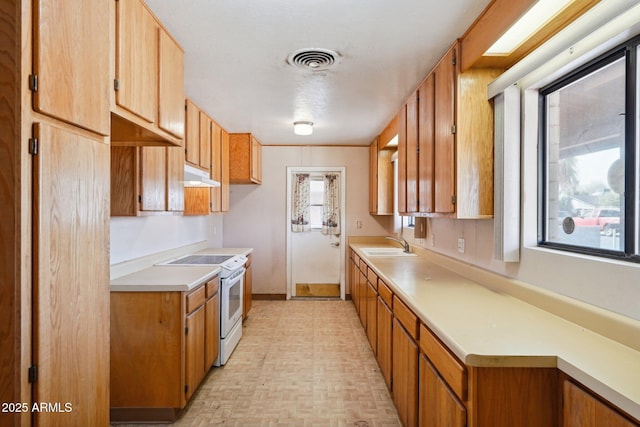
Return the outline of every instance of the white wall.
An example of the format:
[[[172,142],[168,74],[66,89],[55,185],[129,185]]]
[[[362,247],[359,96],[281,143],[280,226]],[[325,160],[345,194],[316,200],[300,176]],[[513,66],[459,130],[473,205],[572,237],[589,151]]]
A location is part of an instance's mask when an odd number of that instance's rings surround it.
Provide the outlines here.
[[[260,294],[286,294],[286,167],[291,166],[344,166],[346,170],[346,222],[344,231],[347,236],[358,235],[377,235],[386,234],[390,217],[375,218],[368,214],[368,147],[324,147],[262,146],[262,185],[231,185],[230,204],[230,212],[224,217],[224,247],[253,247],[253,292]],[[359,219],[362,223],[362,229],[356,229],[356,223]]]
[[[166,216],[133,217],[111,217],[111,224],[110,263],[114,264],[205,240],[209,241],[209,247],[222,247],[223,215],[195,216]]]

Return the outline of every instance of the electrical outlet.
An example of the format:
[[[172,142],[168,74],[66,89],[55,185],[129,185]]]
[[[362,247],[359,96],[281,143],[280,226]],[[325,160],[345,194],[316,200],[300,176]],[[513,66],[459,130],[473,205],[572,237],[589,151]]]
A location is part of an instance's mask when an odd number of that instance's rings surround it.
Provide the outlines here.
[[[459,253],[464,253],[465,251],[465,241],[463,238],[459,238],[457,242],[457,248]]]
[[[435,247],[435,234],[432,234],[431,237],[431,246],[434,247]]]
[[[360,220],[356,220],[356,227],[357,229],[361,229],[362,227],[362,221]]]

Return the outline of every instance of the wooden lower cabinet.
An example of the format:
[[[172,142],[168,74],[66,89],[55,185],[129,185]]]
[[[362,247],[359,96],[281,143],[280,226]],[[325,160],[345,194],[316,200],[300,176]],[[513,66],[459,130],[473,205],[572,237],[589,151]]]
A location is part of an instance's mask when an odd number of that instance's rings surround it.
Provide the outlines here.
[[[397,318],[394,318],[393,323],[392,373],[392,396],[400,419],[405,427],[412,427],[418,425],[418,357],[419,353],[418,346],[410,334],[404,328]]]
[[[350,264],[350,284],[351,296],[356,312],[359,312],[359,298],[358,294],[359,286],[359,276],[360,272],[359,271],[358,264],[357,255],[352,255],[354,256]]]
[[[392,339],[393,317],[392,309],[385,303],[382,297],[378,297],[377,306],[377,354],[376,352],[377,361],[386,384],[389,389],[391,389],[392,361]]]
[[[377,300],[378,294],[376,289],[372,283],[368,282],[366,290],[367,290],[366,304],[367,316],[367,323],[366,332],[371,347],[374,354],[377,354]]]
[[[568,378],[564,377],[562,383],[562,398],[563,404],[562,427],[598,427],[602,426],[611,427],[639,427],[640,423],[634,422],[592,393]]]
[[[187,315],[185,321],[186,329],[185,357],[186,359],[186,369],[185,396],[186,400],[190,399],[205,375],[205,306],[201,305],[193,312]]]
[[[111,422],[161,422],[174,421],[190,399],[209,370],[218,353],[219,321],[219,283],[217,277],[188,292],[171,291],[163,292],[111,292],[111,303],[110,412]]]
[[[466,427],[466,409],[456,396],[449,388],[443,379],[440,377],[435,368],[428,360],[425,355],[420,355],[419,368],[419,394],[420,398],[419,407],[419,425],[422,427]]]
[[[366,299],[367,295],[367,279],[366,274],[361,271],[359,272],[358,287],[358,309],[360,320],[362,325],[366,331],[367,319]]]

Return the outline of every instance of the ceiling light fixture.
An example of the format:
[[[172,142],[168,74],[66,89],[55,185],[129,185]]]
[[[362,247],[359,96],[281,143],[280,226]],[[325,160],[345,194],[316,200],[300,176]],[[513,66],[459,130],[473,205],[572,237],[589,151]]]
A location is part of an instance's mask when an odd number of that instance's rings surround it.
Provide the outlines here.
[[[516,48],[533,35],[573,0],[538,0],[538,2],[533,6],[514,24],[485,52],[485,55],[507,55],[514,51]]]
[[[313,122],[307,121],[297,121],[293,123],[294,127],[294,133],[298,135],[311,135],[313,132]]]

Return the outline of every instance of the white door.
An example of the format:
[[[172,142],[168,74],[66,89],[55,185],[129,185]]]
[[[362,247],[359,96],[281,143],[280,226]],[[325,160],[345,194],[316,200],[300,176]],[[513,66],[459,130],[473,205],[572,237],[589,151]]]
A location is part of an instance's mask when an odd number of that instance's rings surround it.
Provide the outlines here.
[[[345,167],[288,167],[287,173],[287,298],[314,295],[319,291],[321,295],[335,288],[338,296],[344,300],[345,294],[345,237],[344,233],[345,225]],[[327,174],[337,174],[339,178],[339,234],[324,234],[322,230],[322,217],[325,193],[325,178]],[[304,227],[292,227],[292,223],[294,200],[294,183],[298,174],[308,175],[308,188],[309,218]]]

